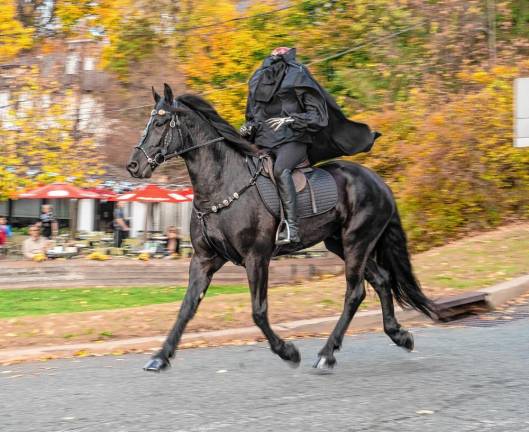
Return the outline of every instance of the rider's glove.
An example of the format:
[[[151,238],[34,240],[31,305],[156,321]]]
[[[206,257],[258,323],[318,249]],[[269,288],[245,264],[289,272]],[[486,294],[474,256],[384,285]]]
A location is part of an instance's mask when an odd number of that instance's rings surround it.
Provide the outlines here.
[[[274,117],[276,118],[271,118],[267,120],[266,121],[267,125],[273,129],[274,131],[278,131],[282,126],[295,122],[294,118],[290,117]]]
[[[241,126],[240,131],[239,130],[241,136],[244,138],[251,138],[253,135],[255,131],[255,127],[252,123],[248,122],[246,122]]]

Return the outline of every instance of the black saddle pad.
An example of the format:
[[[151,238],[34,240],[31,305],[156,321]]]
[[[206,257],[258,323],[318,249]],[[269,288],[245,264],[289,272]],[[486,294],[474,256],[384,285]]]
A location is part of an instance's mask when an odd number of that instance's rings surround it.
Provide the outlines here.
[[[336,183],[331,174],[325,170],[318,168],[313,168],[311,172],[306,172],[307,184],[303,190],[297,194],[298,214],[298,218],[307,218],[324,213],[334,208],[337,204],[338,194]],[[269,212],[278,219],[280,216],[280,199],[276,188],[270,178],[261,175],[257,177],[256,185],[260,196]],[[247,159],[251,175],[255,173],[257,162],[256,158]],[[315,200],[314,207],[311,198],[311,187]]]

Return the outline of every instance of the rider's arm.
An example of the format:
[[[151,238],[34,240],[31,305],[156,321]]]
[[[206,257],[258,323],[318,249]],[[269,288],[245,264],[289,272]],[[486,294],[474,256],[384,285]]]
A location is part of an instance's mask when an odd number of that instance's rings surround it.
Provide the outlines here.
[[[246,119],[245,123],[241,126],[240,131],[241,136],[251,141],[252,141],[255,133],[255,128],[256,124],[251,106],[250,96],[248,95],[246,107],[245,119]]]
[[[250,95],[248,94],[246,105],[245,117],[245,121],[248,122],[252,122],[254,119],[253,113],[251,107]]]
[[[319,93],[310,88],[296,89],[297,95],[303,106],[304,112],[300,113],[296,113],[289,115],[295,120],[292,124],[291,127],[298,130],[306,130],[312,133],[317,132],[328,125],[328,115],[325,101]]]

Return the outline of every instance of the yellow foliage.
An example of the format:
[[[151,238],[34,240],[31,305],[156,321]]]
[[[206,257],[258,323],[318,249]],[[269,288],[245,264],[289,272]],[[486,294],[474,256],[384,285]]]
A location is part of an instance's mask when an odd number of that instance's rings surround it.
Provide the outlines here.
[[[214,28],[210,31],[194,32],[185,35],[179,49],[179,58],[189,86],[209,99],[226,119],[236,124],[241,124],[244,119],[246,87],[246,82],[252,73],[276,45],[288,45],[290,36],[282,33],[277,21],[282,16],[278,14],[272,19],[235,21],[226,23],[219,30]],[[203,17],[216,17],[214,21],[224,21],[265,12],[277,7],[277,2],[256,2],[242,13],[235,3],[229,0],[200,0],[193,3],[193,9],[187,17],[186,26],[204,25]]]
[[[47,258],[45,254],[43,253],[36,253],[32,258],[33,261],[37,262],[41,262],[46,260]]]
[[[24,27],[16,18],[16,6],[14,0],[4,0],[0,5],[0,63],[14,57],[22,50],[31,48],[33,44],[33,29]]]
[[[149,253],[143,252],[138,255],[138,260],[147,261],[149,261],[150,257]]]
[[[94,260],[99,261],[103,261],[111,259],[111,257],[103,253],[98,251],[94,251],[86,256],[86,259]]]
[[[494,226],[509,218],[529,217],[529,152],[513,147],[512,124],[512,77],[523,71],[500,66],[488,71],[467,71],[463,75],[481,83],[479,88],[446,97],[435,92],[437,84],[433,81],[413,92],[410,99],[388,108],[379,114],[370,114],[366,120],[384,134],[370,154],[357,159],[379,172],[390,182],[398,199],[400,209],[411,239],[419,249],[442,243],[448,238],[466,230]]]
[[[38,72],[35,68],[25,76],[26,81],[22,83],[20,91],[31,104],[9,112],[8,117],[0,126],[0,140],[2,147],[0,154],[0,199],[12,198],[22,189],[38,185],[67,180],[80,186],[87,186],[89,177],[101,172],[102,162],[94,142],[89,138],[74,139],[72,132],[75,123],[66,109],[73,105],[72,95],[67,93],[63,96],[57,96],[56,88],[48,83],[46,87],[39,81]],[[45,96],[52,103],[48,106],[42,102]],[[30,176],[30,169],[38,170],[37,175]]]

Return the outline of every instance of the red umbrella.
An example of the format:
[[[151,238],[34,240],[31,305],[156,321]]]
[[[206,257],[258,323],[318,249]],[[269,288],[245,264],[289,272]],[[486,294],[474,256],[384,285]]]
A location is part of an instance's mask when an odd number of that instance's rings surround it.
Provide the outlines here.
[[[186,188],[184,188],[180,190],[179,189],[179,193],[187,198],[192,201],[194,197],[194,192],[192,188],[190,187]]]
[[[91,188],[86,190],[98,194],[98,199],[107,201],[112,202],[116,201],[118,196],[113,190],[105,188]]]
[[[98,199],[99,195],[94,192],[84,190],[72,185],[63,183],[54,183],[29,191],[19,194],[17,198],[22,199]]]
[[[36,189],[19,194],[17,198],[22,199],[99,199],[99,195],[93,192],[84,190],[70,184],[62,183],[55,183],[40,187]],[[70,206],[70,234],[72,238],[74,238],[77,224],[77,202],[73,202]]]
[[[147,204],[147,212],[145,220],[144,233],[144,238],[147,238],[148,219],[152,219],[153,208],[152,203],[179,203],[192,201],[192,198],[177,191],[173,191],[153,184],[150,184],[130,192],[121,195],[116,198],[117,201],[133,201],[145,203]]]
[[[133,191],[120,195],[115,199],[118,201],[134,201],[146,203],[157,203],[168,202],[177,203],[191,201],[192,199],[178,191],[174,191],[152,184],[150,184]]]

